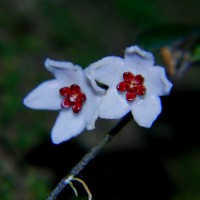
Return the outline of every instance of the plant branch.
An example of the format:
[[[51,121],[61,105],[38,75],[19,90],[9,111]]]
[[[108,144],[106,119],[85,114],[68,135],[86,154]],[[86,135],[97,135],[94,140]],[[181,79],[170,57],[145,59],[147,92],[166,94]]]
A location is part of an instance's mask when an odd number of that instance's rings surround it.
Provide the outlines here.
[[[73,177],[77,175],[87,166],[89,162],[95,158],[104,148],[108,143],[112,140],[113,136],[117,135],[124,126],[132,119],[132,115],[130,111],[129,113],[122,118],[117,124],[117,125],[112,128],[105,136],[100,142],[97,146],[93,147],[88,153],[84,155],[82,159],[76,164],[68,174],[68,175],[64,177],[51,193],[47,200],[52,200],[56,199],[59,194],[64,188],[67,184],[68,185],[71,180],[73,180]]]

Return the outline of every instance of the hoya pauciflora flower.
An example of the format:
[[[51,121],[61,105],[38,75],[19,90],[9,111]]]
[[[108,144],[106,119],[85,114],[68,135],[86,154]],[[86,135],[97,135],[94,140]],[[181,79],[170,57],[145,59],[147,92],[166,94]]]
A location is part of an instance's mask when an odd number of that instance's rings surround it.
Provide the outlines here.
[[[154,121],[160,113],[162,108],[161,103],[160,96],[169,94],[172,84],[167,78],[165,72],[164,68],[160,66],[154,66],[154,59],[152,54],[141,49],[137,46],[133,46],[126,48],[124,58],[112,56],[106,57],[92,64],[86,69],[86,73],[87,77],[91,80],[93,86],[98,91],[103,93],[99,107],[99,116],[102,118],[112,119],[116,119],[120,118],[130,111],[131,111],[134,118],[137,123],[141,126],[146,127],[150,127]],[[108,86],[108,90],[105,90],[96,83],[100,83]]]
[[[77,135],[82,132],[85,128],[88,130],[93,130],[95,122],[98,116],[97,108],[99,100],[99,96],[95,92],[91,86],[89,81],[86,77],[82,68],[69,62],[63,62],[55,61],[48,59],[45,62],[45,67],[54,75],[55,79],[49,80],[42,83],[26,96],[24,100],[24,104],[28,107],[34,109],[59,110],[60,112],[55,124],[52,130],[51,136],[53,143],[58,144],[71,138],[72,137]]]

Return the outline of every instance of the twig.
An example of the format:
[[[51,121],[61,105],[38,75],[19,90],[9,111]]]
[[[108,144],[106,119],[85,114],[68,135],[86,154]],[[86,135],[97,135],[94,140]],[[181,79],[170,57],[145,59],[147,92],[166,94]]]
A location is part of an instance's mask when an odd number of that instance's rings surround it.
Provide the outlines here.
[[[78,178],[75,178],[74,176],[73,180],[77,181],[82,184],[86,191],[88,195],[88,200],[92,200],[92,195],[88,187],[84,181]]]
[[[76,180],[75,176],[79,174],[88,164],[91,160],[95,158],[104,148],[112,139],[113,136],[118,134],[123,127],[132,119],[132,115],[130,111],[129,113],[122,118],[115,127],[112,128],[105,136],[98,145],[94,147],[86,154],[83,157],[72,169],[68,174],[67,176],[63,178],[60,182],[51,193],[47,199],[48,200],[52,200],[56,199],[59,194],[64,188],[67,185],[72,181],[70,180]]]

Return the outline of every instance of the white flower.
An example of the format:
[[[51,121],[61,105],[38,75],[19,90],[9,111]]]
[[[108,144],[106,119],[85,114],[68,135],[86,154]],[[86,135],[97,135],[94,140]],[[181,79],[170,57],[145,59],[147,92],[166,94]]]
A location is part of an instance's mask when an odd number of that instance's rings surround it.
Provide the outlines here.
[[[160,96],[169,94],[172,84],[167,78],[165,72],[164,68],[159,66],[154,66],[154,59],[152,54],[148,52],[142,50],[137,46],[132,46],[125,49],[125,55],[124,59],[119,57],[110,56],[102,59],[90,65],[86,70],[86,76],[90,79],[93,86],[98,91],[103,93],[99,107],[99,116],[102,118],[113,119],[117,119],[123,117],[127,112],[131,111],[134,118],[137,123],[141,126],[146,127],[150,127],[154,121],[160,113],[162,108],[160,99],[159,95]],[[108,86],[108,90],[105,90],[98,85],[97,82],[101,83]]]
[[[98,117],[98,113],[97,108],[100,97],[96,94],[87,78],[85,76],[84,72],[82,68],[69,62],[63,62],[55,61],[48,59],[45,62],[45,66],[55,77],[55,79],[49,80],[42,83],[26,96],[24,100],[24,104],[28,107],[34,109],[59,110],[60,112],[55,124],[52,130],[51,136],[53,143],[58,144],[69,139],[74,136],[78,135],[85,129],[90,130],[94,128],[95,121]]]

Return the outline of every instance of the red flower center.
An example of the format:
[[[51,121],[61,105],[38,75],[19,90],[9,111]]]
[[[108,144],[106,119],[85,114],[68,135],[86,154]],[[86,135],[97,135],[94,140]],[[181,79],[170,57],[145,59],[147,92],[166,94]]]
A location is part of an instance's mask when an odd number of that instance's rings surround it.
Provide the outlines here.
[[[86,101],[86,95],[82,92],[80,87],[78,85],[74,84],[69,87],[64,87],[59,90],[60,93],[64,98],[61,104],[61,107],[64,108],[69,108],[71,106],[74,113],[78,113],[82,108],[83,103]]]
[[[117,90],[121,92],[125,92],[126,90],[126,99],[130,102],[135,99],[137,95],[141,96],[145,94],[146,90],[145,86],[143,85],[144,79],[144,78],[141,74],[137,75],[135,75],[130,72],[125,72],[123,75],[123,79],[125,80],[121,82],[116,86]]]

